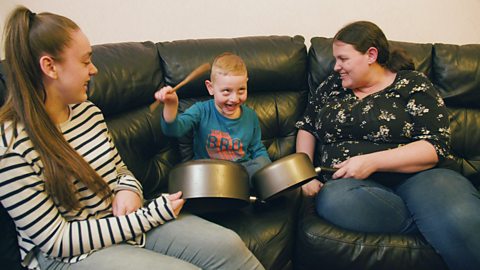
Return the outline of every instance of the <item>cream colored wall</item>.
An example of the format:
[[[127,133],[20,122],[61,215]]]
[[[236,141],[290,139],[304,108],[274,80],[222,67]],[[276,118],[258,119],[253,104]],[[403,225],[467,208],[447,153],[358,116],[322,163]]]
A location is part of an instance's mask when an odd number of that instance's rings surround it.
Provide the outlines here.
[[[399,0],[395,1],[383,0],[251,0],[232,1],[224,0],[95,0],[26,0],[22,1],[8,0],[0,0],[0,28],[3,34],[3,25],[8,13],[18,4],[23,4],[35,12],[48,11],[61,14],[70,18],[77,22],[90,39],[92,44],[127,41],[141,41],[145,40],[160,41],[195,38],[230,37],[260,35],[300,35],[305,36],[307,47],[312,36],[324,36],[331,37],[342,25],[355,20],[370,20],[378,24],[384,31],[389,39],[416,42],[437,42],[459,44],[480,43],[480,22],[478,18],[480,9],[480,0]],[[1,49],[3,57],[3,41]]]

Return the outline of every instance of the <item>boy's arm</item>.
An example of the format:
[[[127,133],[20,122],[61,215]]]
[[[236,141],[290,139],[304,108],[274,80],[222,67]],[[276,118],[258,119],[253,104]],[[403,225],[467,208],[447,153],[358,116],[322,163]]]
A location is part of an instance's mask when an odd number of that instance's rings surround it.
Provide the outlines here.
[[[164,120],[168,123],[172,123],[176,118],[178,109],[178,99],[177,102],[174,104],[169,103],[165,103],[163,110],[163,116]]]
[[[168,136],[175,137],[179,137],[184,135],[193,129],[196,129],[202,117],[203,112],[203,108],[201,104],[197,103],[188,108],[185,112],[178,115],[172,122],[168,122],[167,120],[162,117],[161,122],[161,127],[164,134]]]

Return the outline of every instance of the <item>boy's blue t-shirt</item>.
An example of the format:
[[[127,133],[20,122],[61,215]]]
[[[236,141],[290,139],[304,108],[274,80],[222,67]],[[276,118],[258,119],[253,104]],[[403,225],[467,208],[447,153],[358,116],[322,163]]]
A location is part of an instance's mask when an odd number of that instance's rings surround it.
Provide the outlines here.
[[[183,113],[178,115],[174,122],[170,123],[166,123],[162,116],[161,126],[164,133],[168,136],[181,137],[191,130],[194,129],[194,139],[193,143],[194,153],[194,159],[217,159],[228,160],[236,162],[242,162],[254,159],[260,156],[269,157],[265,147],[261,141],[261,131],[258,118],[255,112],[251,109],[244,105],[241,106],[242,112],[240,117],[236,119],[229,119],[220,114],[215,107],[214,100],[210,100],[195,103]]]

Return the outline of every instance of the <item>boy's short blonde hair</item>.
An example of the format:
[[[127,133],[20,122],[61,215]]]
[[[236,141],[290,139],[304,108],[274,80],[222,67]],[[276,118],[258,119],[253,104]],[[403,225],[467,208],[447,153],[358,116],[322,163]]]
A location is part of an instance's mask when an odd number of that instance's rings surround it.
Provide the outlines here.
[[[247,69],[245,64],[241,57],[229,52],[225,52],[216,57],[213,62],[211,72],[210,79],[213,81],[216,75],[230,75],[239,76],[243,75],[247,76]]]

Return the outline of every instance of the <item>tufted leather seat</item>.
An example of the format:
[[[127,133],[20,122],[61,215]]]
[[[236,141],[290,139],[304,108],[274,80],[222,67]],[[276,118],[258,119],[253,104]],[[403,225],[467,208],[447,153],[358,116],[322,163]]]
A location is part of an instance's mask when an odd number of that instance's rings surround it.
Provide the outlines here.
[[[241,56],[246,63],[249,73],[249,97],[246,104],[257,111],[260,120],[264,142],[271,157],[275,159],[294,152],[296,130],[293,125],[303,111],[303,105],[306,101],[306,49],[303,37],[274,37],[250,37],[230,39],[184,40],[179,41],[154,43],[149,42],[94,45],[93,61],[97,66],[99,72],[94,81],[94,87],[89,98],[101,108],[120,153],[126,163],[143,184],[146,198],[151,198],[166,190],[168,172],[174,165],[192,158],[191,134],[179,139],[164,136],[159,125],[161,116],[162,106],[151,112],[147,108],[153,101],[153,92],[164,85],[176,85],[187,76],[190,71],[205,62],[211,62],[215,56],[225,51],[231,51]],[[267,204],[256,204],[226,213],[204,214],[205,217],[237,231],[247,245],[267,268],[278,269],[290,267],[293,250],[293,232],[296,226],[294,217],[298,211],[300,198],[298,190],[289,193]],[[211,98],[206,90],[204,82],[208,74],[184,86],[177,92],[180,99],[179,111],[183,111],[197,101]]]

